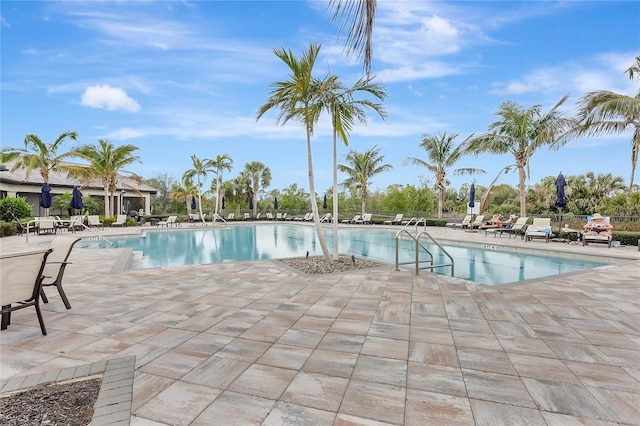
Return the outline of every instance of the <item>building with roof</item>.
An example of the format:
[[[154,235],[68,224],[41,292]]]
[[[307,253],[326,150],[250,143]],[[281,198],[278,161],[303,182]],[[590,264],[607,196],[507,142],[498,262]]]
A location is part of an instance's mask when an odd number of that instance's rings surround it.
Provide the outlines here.
[[[19,196],[25,198],[32,207],[33,216],[41,216],[42,209],[39,202],[42,186],[44,181],[38,170],[33,170],[27,180],[25,169],[18,169],[12,172],[13,163],[0,164],[0,198]],[[116,190],[114,198],[114,213],[126,213],[130,211],[143,209],[145,213],[151,211],[151,195],[157,193],[156,189],[125,176],[119,176],[116,185]],[[72,193],[74,186],[78,186],[84,196],[98,197],[100,201],[104,201],[104,187],[100,181],[84,182],[69,176],[65,171],[50,171],[49,182],[52,196]],[[68,211],[58,211],[54,208],[50,208],[50,214],[66,215]]]

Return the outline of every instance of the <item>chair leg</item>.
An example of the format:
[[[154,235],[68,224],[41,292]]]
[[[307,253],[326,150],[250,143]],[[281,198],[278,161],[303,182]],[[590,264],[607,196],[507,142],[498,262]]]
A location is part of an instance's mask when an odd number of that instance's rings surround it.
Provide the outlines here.
[[[36,300],[35,307],[37,315],[41,330],[43,335],[47,335],[47,333],[42,314],[38,301],[39,300]]]
[[[10,323],[11,315],[11,311],[7,311],[7,312],[2,313],[1,324],[0,328],[1,330],[5,330]],[[1,307],[3,308],[1,309],[7,309],[11,307],[11,305],[6,305]]]
[[[62,287],[61,283],[56,286],[62,300],[66,308],[67,309],[71,309],[71,306],[65,293]]]
[[[40,295],[41,293],[41,297],[43,301],[43,303],[48,303],[48,297],[47,299],[46,295],[44,291],[44,288],[41,288]]]

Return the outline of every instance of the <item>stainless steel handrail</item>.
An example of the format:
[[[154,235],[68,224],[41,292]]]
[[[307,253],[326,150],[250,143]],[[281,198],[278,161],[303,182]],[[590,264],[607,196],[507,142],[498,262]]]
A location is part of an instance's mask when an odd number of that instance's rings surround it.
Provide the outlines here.
[[[427,231],[423,231],[415,236],[405,229],[396,232],[395,270],[399,272],[399,265],[415,264],[415,271],[417,276],[420,269],[434,269],[444,267],[451,267],[451,276],[454,277],[454,262],[453,258],[440,243],[431,236]],[[415,243],[415,261],[399,262],[399,239],[403,234],[407,234]],[[420,238],[426,235],[432,242],[436,244],[445,255],[449,258],[450,262],[441,264],[434,265],[434,260],[433,255],[430,250],[420,243]],[[420,248],[429,255],[429,260],[420,260]],[[430,265],[428,266],[419,266],[427,261]]]
[[[412,229],[417,233],[417,229],[420,224],[422,224],[426,231],[426,220],[423,216],[422,218],[413,217],[410,219],[403,225],[403,229],[411,228]]]

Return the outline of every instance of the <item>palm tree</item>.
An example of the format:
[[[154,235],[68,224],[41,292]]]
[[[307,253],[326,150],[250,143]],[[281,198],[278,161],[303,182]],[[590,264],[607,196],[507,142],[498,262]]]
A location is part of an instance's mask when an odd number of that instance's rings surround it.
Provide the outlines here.
[[[380,150],[376,145],[363,153],[353,150],[348,153],[345,159],[347,164],[341,164],[337,166],[340,171],[348,174],[348,178],[343,181],[343,186],[347,187],[352,186],[360,189],[361,199],[361,212],[363,215],[366,211],[366,200],[369,194],[369,187],[371,178],[383,172],[393,169],[393,166],[389,164],[383,164],[384,156],[379,156]]]
[[[254,199],[252,214],[253,217],[256,217],[257,209],[257,198],[260,188],[264,189],[270,185],[272,177],[270,168],[266,166],[263,163],[256,161],[245,164],[245,170],[244,170],[249,178],[251,185],[251,192]]]
[[[333,233],[333,260],[339,260],[338,215],[337,138],[341,139],[345,145],[348,145],[348,138],[356,119],[362,123],[366,123],[367,119],[364,107],[369,107],[379,114],[382,119],[386,119],[386,113],[382,105],[367,99],[355,99],[356,95],[360,93],[371,96],[383,101],[387,95],[383,85],[368,78],[361,78],[350,89],[340,83],[337,76],[331,76],[326,79],[325,90],[321,90],[321,106],[328,111],[332,122],[333,144],[333,217],[332,229]]]
[[[367,74],[370,74],[372,58],[372,37],[376,7],[376,0],[330,0],[329,7],[334,9],[333,20],[340,19],[339,28],[340,32],[348,27],[345,45],[349,53],[355,53],[360,58],[364,59],[364,67]]]
[[[171,188],[170,193],[170,197],[173,201],[186,203],[186,208],[187,214],[191,214],[191,201],[192,197],[199,195],[197,189],[189,179],[183,179],[182,184],[174,183]]]
[[[640,148],[640,89],[635,97],[623,95],[608,91],[596,91],[587,93],[578,101],[578,134],[587,134],[595,136],[608,133],[622,133],[628,129],[633,129],[633,135],[631,141],[631,176],[628,191],[629,196],[633,189],[635,172]],[[640,55],[637,55],[635,64],[626,70],[631,80],[640,73]]]
[[[564,117],[559,108],[568,98],[567,94],[547,113],[543,115],[541,105],[535,105],[529,108],[524,108],[513,101],[506,101],[501,104],[496,114],[502,119],[491,124],[486,134],[471,139],[467,150],[477,155],[484,152],[499,154],[511,153],[515,159],[515,163],[518,169],[519,179],[520,217],[526,216],[525,192],[525,181],[529,174],[529,167],[530,161],[536,150],[546,145],[553,149],[557,149],[566,143],[570,135],[570,130],[575,128],[575,121]]]
[[[120,175],[125,175],[140,184],[143,178],[132,172],[123,168],[140,160],[139,157],[132,154],[140,148],[130,144],[115,147],[112,143],[100,138],[97,145],[91,145],[85,144],[72,151],[70,155],[80,158],[88,162],[88,165],[66,165],[65,168],[70,174],[85,180],[90,181],[96,179],[100,180],[103,186],[104,191],[105,209],[105,217],[114,217],[114,201],[116,189],[116,184]],[[137,191],[134,187],[130,189]]]
[[[446,192],[446,188],[450,185],[450,181],[445,177],[456,162],[468,154],[467,149],[471,137],[466,138],[460,145],[455,146],[455,141],[459,134],[449,134],[443,132],[436,136],[428,134],[423,135],[422,140],[419,146],[425,150],[427,159],[426,161],[422,159],[414,157],[407,158],[406,162],[425,167],[435,175],[435,187],[438,193],[438,217],[442,219]],[[481,169],[469,168],[453,169],[453,175],[473,175],[486,172]]]
[[[274,49],[274,54],[286,64],[291,72],[289,80],[272,83],[272,90],[269,98],[266,103],[259,108],[256,119],[260,119],[265,113],[273,108],[278,108],[277,124],[284,124],[292,119],[299,122],[305,127],[306,133],[307,161],[308,166],[310,201],[316,232],[326,261],[330,263],[331,259],[321,227],[317,204],[315,200],[315,190],[311,142],[314,127],[318,120],[321,112],[319,105],[319,93],[324,82],[314,78],[312,74],[316,59],[320,50],[320,46],[312,43],[299,60],[295,57],[292,51],[281,48]]]
[[[234,202],[236,209],[236,214],[239,215],[240,213],[240,205],[246,194],[250,188],[251,183],[250,178],[247,172],[243,170],[237,177],[229,181],[225,182],[224,186],[225,194],[227,194],[230,202]]]
[[[49,173],[54,170],[58,169],[61,161],[70,156],[69,151],[58,155],[58,150],[63,143],[68,139],[76,141],[77,137],[77,132],[73,131],[66,131],[59,135],[54,142],[48,144],[44,142],[35,134],[29,134],[25,136],[23,148],[15,148],[9,147],[1,150],[1,159],[2,163],[16,160],[11,170],[13,172],[19,169],[25,169],[25,179],[28,179],[33,170],[38,170],[45,183],[49,182]],[[48,209],[45,209],[44,215],[48,216]]]
[[[204,224],[204,220],[202,208],[202,189],[203,181],[208,174],[215,171],[215,167],[212,160],[208,159],[200,159],[194,153],[191,157],[193,168],[186,171],[183,175],[183,179],[193,181],[194,177],[197,183],[196,185],[198,196],[198,203],[200,218]]]
[[[222,188],[222,173],[224,170],[228,171],[232,170],[233,161],[230,155],[225,153],[221,155],[217,155],[215,159],[211,161],[215,169],[216,178],[215,181],[216,198],[215,209],[215,214],[218,215],[218,208],[220,196],[220,192]],[[215,226],[216,217],[213,217],[213,223]]]

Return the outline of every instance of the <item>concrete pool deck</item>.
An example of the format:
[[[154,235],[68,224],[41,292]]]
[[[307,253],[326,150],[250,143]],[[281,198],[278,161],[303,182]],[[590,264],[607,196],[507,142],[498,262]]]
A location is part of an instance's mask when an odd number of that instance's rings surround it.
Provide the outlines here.
[[[327,275],[302,275],[276,261],[257,261],[132,271],[111,272],[121,255],[122,249],[74,249],[63,283],[73,308],[67,311],[55,290],[48,289],[49,302],[42,310],[49,335],[42,336],[32,308],[13,312],[11,325],[0,333],[0,379],[30,375],[135,355],[131,425],[290,424],[470,424],[509,425],[624,424],[640,425],[640,254],[636,247],[610,248],[597,243],[586,247],[559,243],[530,242],[442,228],[427,228],[435,237],[515,249],[597,256],[615,262],[604,267],[505,286],[484,286],[422,271],[419,276],[408,270],[394,271],[393,266]],[[0,238],[0,254],[45,246],[52,236],[25,236]],[[141,228],[105,229],[104,235],[140,232]],[[86,230],[77,236],[91,237]]]

